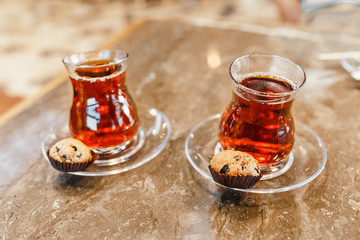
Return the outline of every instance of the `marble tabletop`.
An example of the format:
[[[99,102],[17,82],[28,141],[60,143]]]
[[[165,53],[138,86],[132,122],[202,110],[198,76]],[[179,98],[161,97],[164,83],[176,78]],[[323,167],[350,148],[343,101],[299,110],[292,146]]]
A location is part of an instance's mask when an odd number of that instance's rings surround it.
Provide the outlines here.
[[[70,175],[56,171],[45,161],[40,152],[40,143],[50,129],[56,130],[67,121],[68,112],[61,110],[71,103],[72,94],[71,85],[64,75],[53,87],[32,103],[21,113],[0,126],[0,236],[4,239],[114,239],[120,238],[135,239],[356,239],[360,233],[360,149],[358,145],[360,138],[360,92],[351,78],[340,66],[338,62],[319,61],[316,56],[321,53],[360,47],[356,37],[322,33],[296,28],[271,27],[243,25],[239,23],[164,21],[146,21],[105,47],[126,50],[130,54],[127,81],[128,89],[137,103],[146,103],[159,109],[167,115],[172,126],[170,141],[162,152],[150,162],[134,170],[116,175],[100,177],[85,177]],[[221,113],[231,98],[230,78],[228,74],[228,66],[236,57],[256,52],[277,54],[291,59],[303,67],[307,75],[306,86],[296,99],[292,110],[295,117],[310,127],[323,139],[328,155],[328,160],[324,170],[314,181],[296,190],[273,194],[259,194],[247,193],[238,198],[225,196],[195,172],[187,160],[184,149],[185,140],[191,128],[200,121],[214,114]]]

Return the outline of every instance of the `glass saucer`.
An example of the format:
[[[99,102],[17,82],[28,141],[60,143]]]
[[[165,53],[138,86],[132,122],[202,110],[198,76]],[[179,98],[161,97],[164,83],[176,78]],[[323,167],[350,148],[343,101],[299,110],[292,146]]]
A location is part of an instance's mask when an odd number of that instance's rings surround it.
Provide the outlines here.
[[[137,152],[125,159],[122,157],[113,159],[99,160],[94,161],[94,163],[84,170],[76,172],[68,172],[69,174],[85,176],[103,176],[121,173],[134,169],[150,161],[163,150],[169,140],[171,129],[170,123],[166,115],[157,109],[146,105],[138,105],[138,113],[140,121],[139,135],[144,142],[140,144]],[[45,138],[41,144],[41,148],[43,156],[50,164],[47,153],[50,147],[56,142],[64,138],[71,137],[68,125],[68,122],[64,122],[63,126],[58,131],[48,131]],[[103,164],[105,160],[107,164]],[[111,161],[109,165],[109,161]]]
[[[219,184],[214,181],[209,171],[208,167],[212,158],[217,150],[218,136],[217,137],[220,118],[220,114],[216,114],[206,119],[195,126],[188,135],[185,144],[185,150],[188,160],[193,168],[212,184],[225,188],[241,192],[262,193],[272,193],[283,192],[296,189],[309,183],[317,177],[325,167],[327,156],[326,149],[322,140],[317,134],[302,122],[296,121],[296,130],[295,141],[292,153],[294,159],[292,164],[286,172],[279,176],[271,179],[264,180],[257,182],[253,188],[247,189],[230,188]]]

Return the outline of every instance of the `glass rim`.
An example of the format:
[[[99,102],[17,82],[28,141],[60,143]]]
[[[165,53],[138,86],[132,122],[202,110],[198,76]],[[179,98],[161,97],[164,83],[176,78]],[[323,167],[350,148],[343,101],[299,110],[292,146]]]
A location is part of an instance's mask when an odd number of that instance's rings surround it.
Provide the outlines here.
[[[299,66],[299,65],[287,58],[272,54],[268,54],[257,53],[253,54],[250,54],[239,57],[234,60],[230,65],[229,69],[229,73],[233,83],[234,83],[243,90],[250,93],[258,96],[267,97],[281,97],[290,96],[294,94],[300,90],[304,85],[306,81],[306,74],[302,67]],[[242,81],[240,81],[235,79],[232,73],[232,68],[236,62],[246,58],[250,58],[251,57],[262,57],[279,59],[290,64],[300,71],[303,75],[303,79],[300,85],[296,86],[293,87],[296,87],[292,90],[288,92],[280,93],[267,93],[255,90],[247,87],[239,83]],[[257,72],[260,73],[266,73],[267,76],[269,72]],[[278,76],[280,75],[273,74],[273,76]],[[293,83],[290,78],[291,83]]]
[[[98,50],[79,52],[73,53],[64,57],[62,60],[63,64],[68,67],[94,68],[94,65],[88,64],[84,64],[84,62],[91,60],[109,59],[112,62],[101,64],[96,65],[96,67],[104,67],[118,64],[123,62],[127,60],[129,56],[130,55],[126,52],[121,50],[117,50],[106,49],[102,50]],[[115,56],[117,53],[122,54],[122,56],[113,58],[109,58],[101,57],[103,53],[107,53]],[[75,58],[81,59],[80,58],[80,56],[85,56],[85,61],[80,61],[76,63],[70,59]],[[94,57],[86,58],[87,55],[97,56],[98,57]]]

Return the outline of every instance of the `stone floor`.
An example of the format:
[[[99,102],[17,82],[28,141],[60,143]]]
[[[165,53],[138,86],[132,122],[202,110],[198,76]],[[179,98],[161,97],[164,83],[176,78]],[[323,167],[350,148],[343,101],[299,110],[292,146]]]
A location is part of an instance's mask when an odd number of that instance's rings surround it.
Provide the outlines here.
[[[65,70],[60,60],[69,53],[96,49],[132,23],[144,18],[160,18],[164,19],[173,18],[185,18],[243,22],[262,25],[281,24],[289,25],[281,21],[281,16],[275,3],[282,0],[259,0],[255,1],[237,0],[218,1],[212,0],[101,0],[0,0],[0,94],[2,100],[0,104],[0,114],[21,100],[33,96],[49,81]],[[321,29],[327,29],[324,24]]]

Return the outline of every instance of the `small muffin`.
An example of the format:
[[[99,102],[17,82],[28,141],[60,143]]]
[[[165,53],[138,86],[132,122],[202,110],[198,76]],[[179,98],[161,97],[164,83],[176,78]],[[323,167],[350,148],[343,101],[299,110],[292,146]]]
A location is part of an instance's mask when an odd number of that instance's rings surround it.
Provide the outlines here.
[[[92,163],[94,159],[90,150],[85,144],[78,140],[73,138],[66,138],[56,143],[50,148],[49,153],[49,159],[52,166],[56,169],[65,172],[72,172],[84,170],[86,168]]]
[[[239,151],[228,150],[224,150],[215,155],[211,161],[209,169],[214,180],[219,183],[228,187],[237,188],[241,188],[243,189],[252,187],[261,177],[260,166],[257,160],[251,155],[247,153]]]

